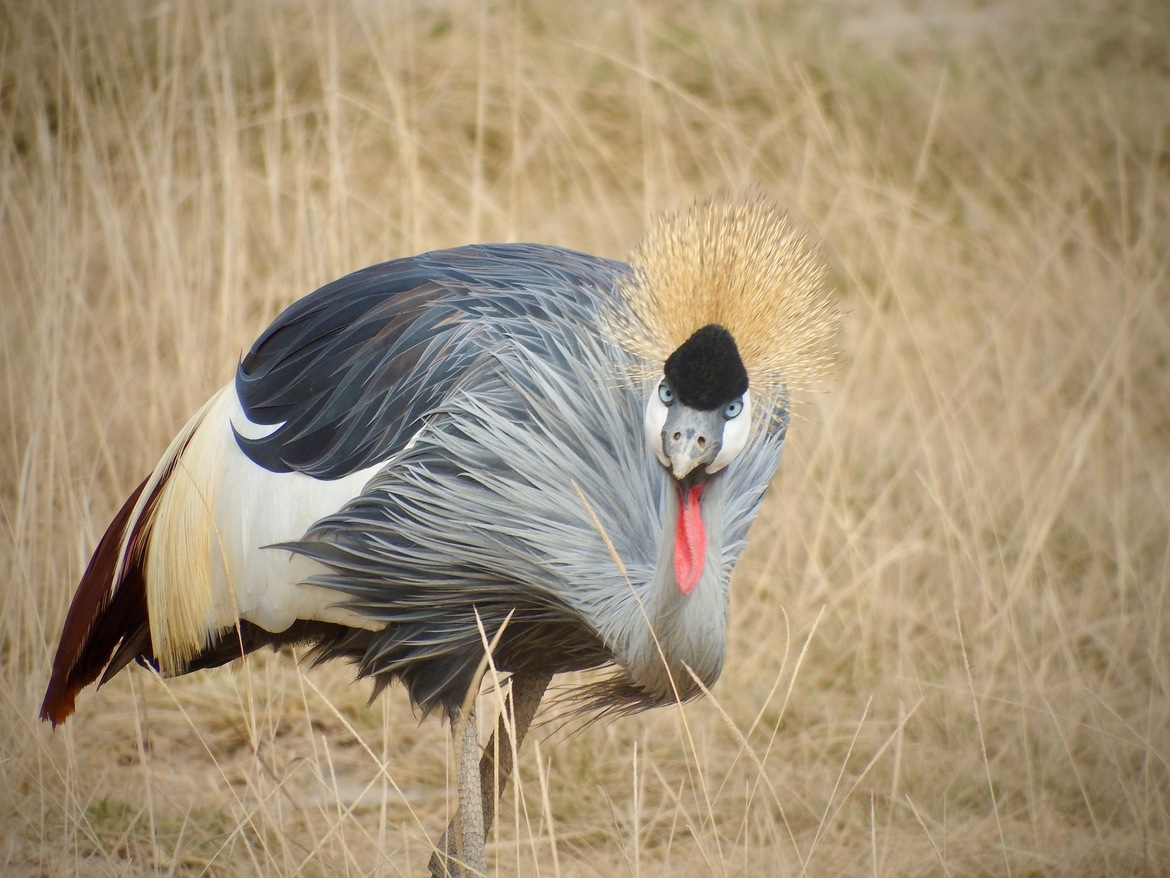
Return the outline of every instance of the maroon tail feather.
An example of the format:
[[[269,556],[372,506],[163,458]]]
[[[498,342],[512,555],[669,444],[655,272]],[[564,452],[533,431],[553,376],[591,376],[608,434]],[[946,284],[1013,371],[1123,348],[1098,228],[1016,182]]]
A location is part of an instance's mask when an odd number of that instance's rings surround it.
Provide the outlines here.
[[[139,496],[146,484],[145,480],[128,498],[107,529],[92,557],[78,587],[65,621],[40,716],[55,726],[65,721],[74,712],[77,693],[98,678],[120,641],[148,629],[147,606],[141,552],[146,535],[143,523],[149,520],[149,510],[139,518],[120,582],[113,582],[124,534]]]

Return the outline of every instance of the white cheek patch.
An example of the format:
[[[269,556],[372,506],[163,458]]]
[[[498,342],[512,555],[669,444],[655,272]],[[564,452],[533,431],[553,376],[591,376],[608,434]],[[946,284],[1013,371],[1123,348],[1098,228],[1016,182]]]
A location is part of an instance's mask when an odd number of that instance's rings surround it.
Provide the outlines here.
[[[751,428],[751,406],[750,391],[745,391],[742,398],[743,407],[738,416],[725,422],[722,445],[720,452],[713,462],[707,467],[707,472],[712,474],[724,468],[743,451],[749,440]]]
[[[667,407],[660,399],[658,395],[658,383],[655,383],[649,395],[644,415],[644,428],[649,447],[662,464],[667,467],[671,466],[669,459],[664,451],[662,441],[662,433],[668,414]]]

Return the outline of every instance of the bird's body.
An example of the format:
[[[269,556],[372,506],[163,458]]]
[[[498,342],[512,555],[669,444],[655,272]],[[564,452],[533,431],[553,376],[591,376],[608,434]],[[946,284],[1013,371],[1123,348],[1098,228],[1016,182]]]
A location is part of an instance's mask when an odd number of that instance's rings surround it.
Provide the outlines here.
[[[367,268],[327,285],[289,307],[257,340],[229,383],[199,412],[114,521],[86,571],[66,623],[42,715],[56,724],[69,716],[80,688],[136,659],[171,675],[222,664],[256,648],[290,642],[312,644],[317,658],[348,657],[380,687],[399,679],[424,712],[439,707],[454,721],[478,678],[488,641],[495,666],[523,677],[612,665],[614,674],[587,693],[592,707],[628,710],[685,700],[715,682],[723,665],[730,574],[779,459],[787,423],[787,393],[746,393],[752,363],[727,371],[722,359],[740,360],[731,334],[695,335],[662,373],[637,337],[647,332],[636,300],[645,270],[575,252],[539,245],[490,245],[435,252]],[[709,424],[684,455],[672,446],[694,433],[676,414]],[[733,384],[711,404],[702,396],[714,372]],[[712,322],[696,312],[694,330]]]

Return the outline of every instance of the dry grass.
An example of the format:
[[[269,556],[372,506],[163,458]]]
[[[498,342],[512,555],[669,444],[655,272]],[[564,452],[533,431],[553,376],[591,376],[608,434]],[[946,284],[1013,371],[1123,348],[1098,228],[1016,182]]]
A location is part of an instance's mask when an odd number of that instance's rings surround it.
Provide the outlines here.
[[[330,3],[325,0],[6,2],[0,14],[0,564],[0,870],[6,875],[418,875],[450,807],[445,731],[413,719],[399,692],[368,711],[346,667],[308,672],[282,656],[165,683],[137,669],[82,700],[80,715],[55,734],[34,720],[58,630],[78,575],[109,517],[189,413],[230,374],[237,355],[282,305],[344,271],[400,254],[474,240],[540,240],[622,257],[652,211],[757,180],[808,220],[833,254],[846,321],[840,377],[803,407],[783,468],[735,584],[731,659],[713,699],[535,741],[523,754],[521,796],[507,800],[490,858],[499,875],[1158,875],[1170,871],[1170,151],[1170,16],[1158,1],[1031,6],[1026,18],[992,2],[948,15],[926,3],[927,29],[858,0],[790,7],[628,3],[576,12],[545,2]]]

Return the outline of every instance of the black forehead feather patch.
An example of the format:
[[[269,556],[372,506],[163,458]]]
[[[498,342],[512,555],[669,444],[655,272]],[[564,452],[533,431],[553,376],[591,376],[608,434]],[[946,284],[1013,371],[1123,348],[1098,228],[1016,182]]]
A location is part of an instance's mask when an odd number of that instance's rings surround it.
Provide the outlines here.
[[[731,333],[719,324],[708,324],[698,330],[672,353],[665,363],[664,373],[681,404],[702,410],[711,410],[724,405],[741,396],[748,388],[748,376]]]

